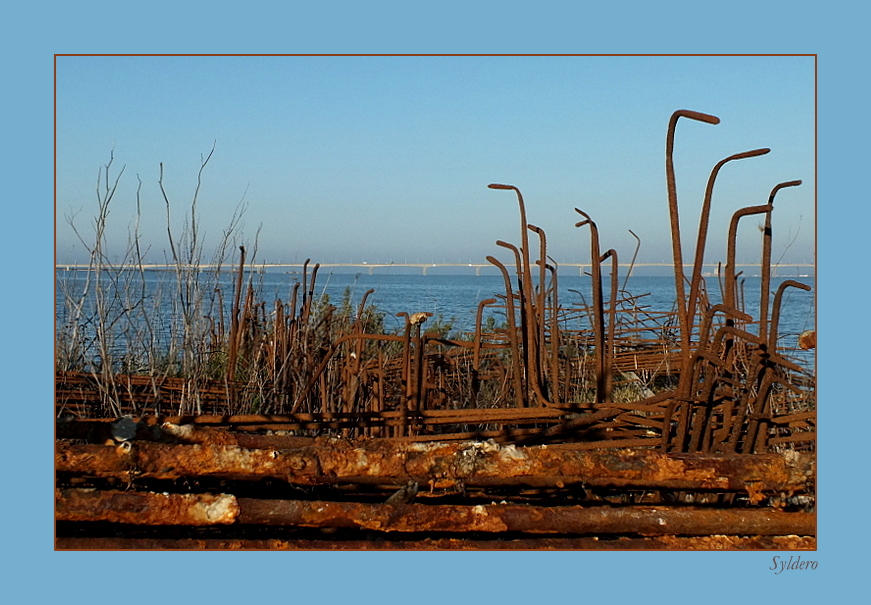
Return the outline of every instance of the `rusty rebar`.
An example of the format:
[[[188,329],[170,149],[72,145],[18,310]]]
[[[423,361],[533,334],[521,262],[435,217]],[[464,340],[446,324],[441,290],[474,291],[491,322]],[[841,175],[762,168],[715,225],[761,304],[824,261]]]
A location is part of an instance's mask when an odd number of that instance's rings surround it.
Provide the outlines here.
[[[523,360],[517,339],[517,333],[515,321],[515,314],[513,300],[514,296],[506,267],[498,259],[487,255],[486,260],[498,268],[502,274],[504,279],[506,292],[506,312],[508,324],[508,334],[512,357],[511,372],[515,398],[515,404],[517,408],[525,407],[528,400],[528,395],[522,375]]]
[[[560,334],[558,322],[559,305],[558,296],[558,264],[551,258],[551,264],[546,265],[551,272],[552,276],[552,294],[551,331],[550,335],[551,341],[551,368],[554,399],[558,401],[561,400],[560,391],[560,375],[559,360]]]
[[[187,477],[259,480],[272,477],[297,485],[329,485],[349,482],[372,485],[388,484],[403,485],[410,480],[439,489],[463,484],[469,486],[500,486],[523,485],[537,487],[580,485],[607,487],[722,491],[752,493],[775,493],[804,490],[815,469],[813,454],[757,454],[753,455],[667,454],[648,449],[584,450],[538,446],[520,447],[489,442],[420,443],[334,439],[292,449],[249,449],[231,445],[173,445],[145,442],[114,446],[55,443],[55,472],[107,478],[177,479]]]
[[[685,298],[682,250],[676,183],[673,160],[674,137],[677,121],[682,117],[715,125],[720,123],[719,117],[690,110],[677,110],[671,116],[668,127],[666,143],[666,170],[668,201],[671,227],[675,282],[675,287],[677,298],[677,312],[680,325],[680,339],[682,351],[689,349],[690,339],[687,312],[687,302]]]
[[[690,285],[687,313],[688,319],[687,325],[689,330],[693,330],[695,323],[695,317],[702,277],[701,275],[705,252],[711,204],[714,185],[720,170],[725,164],[732,161],[765,155],[771,151],[768,147],[735,154],[724,159],[717,163],[712,170],[708,180],[700,217],[693,269]],[[687,347],[687,351],[682,351],[682,356],[685,361],[689,360],[691,352]]]
[[[768,338],[768,349],[771,355],[776,355],[780,313],[783,294],[787,288],[792,287],[807,291],[811,290],[810,286],[794,280],[786,280],[780,284],[776,293],[773,305],[770,332]]]
[[[772,239],[772,221],[771,217],[775,197],[778,191],[783,188],[799,186],[803,183],[800,179],[786,182],[780,183],[773,188],[769,196],[768,203],[772,210],[766,213],[765,222],[763,229],[763,249],[761,265],[761,285],[759,315],[759,335],[765,342],[767,339],[767,332],[769,313],[769,305]]]
[[[590,225],[591,241],[591,252],[592,294],[593,298],[592,305],[593,323],[597,365],[596,388],[596,403],[604,403],[608,394],[608,380],[606,376],[607,353],[605,349],[605,337],[601,266],[602,259],[600,249],[598,229],[595,223],[588,214],[575,207],[575,211],[587,220],[576,222],[575,227],[579,228],[585,225]]]
[[[531,252],[529,247],[528,226],[523,198],[519,189],[513,185],[495,184],[489,184],[489,188],[499,190],[511,190],[515,192],[519,204],[521,235],[521,254],[523,286],[519,293],[520,295],[521,313],[525,314],[526,333],[525,352],[528,371],[532,374],[527,376],[527,381],[532,383],[533,387],[537,387],[537,381],[536,360],[538,356],[538,349],[536,323],[536,314],[533,285],[531,274]]]
[[[537,262],[539,266],[539,280],[537,300],[534,310],[533,318],[535,323],[534,329],[537,343],[536,347],[538,354],[535,358],[534,375],[539,389],[546,400],[550,399],[547,381],[543,379],[545,373],[546,343],[546,261],[547,257],[546,246],[546,236],[544,230],[531,224],[527,227],[539,236],[540,244],[540,256]]]
[[[530,405],[531,400],[530,385],[531,380],[529,374],[531,366],[529,362],[529,353],[531,349],[529,342],[529,333],[531,328],[527,311],[526,285],[524,281],[523,265],[520,252],[515,245],[497,239],[496,244],[509,250],[513,253],[515,260],[515,270],[517,277],[517,294],[521,331],[519,345],[523,356],[518,365],[518,372],[523,372],[524,398],[524,405]],[[507,280],[506,287],[510,290]]]
[[[737,278],[735,271],[735,262],[737,235],[737,231],[739,222],[742,217],[770,212],[772,206],[766,205],[759,205],[741,208],[734,213],[731,219],[728,233],[727,246],[727,260],[725,270],[725,284],[724,303],[729,306],[737,309],[737,301],[735,291],[735,282]]]
[[[603,397],[603,401],[607,403],[611,401],[611,394],[613,378],[613,360],[615,339],[616,317],[616,311],[618,288],[618,269],[619,265],[617,252],[613,249],[609,249],[599,260],[603,261],[610,257],[612,262],[610,282],[611,292],[609,310],[609,321],[606,342],[606,354],[603,366],[605,390]]]
[[[476,317],[473,356],[473,365],[471,373],[471,406],[476,408],[477,402],[477,396],[480,385],[480,358],[482,335],[482,325],[484,308],[489,305],[497,303],[496,299],[490,298],[479,302]]]
[[[240,303],[244,270],[245,254],[245,247],[240,245],[240,261],[234,293],[233,305],[231,313],[230,340],[228,344],[227,379],[227,383],[231,389],[229,394],[232,402],[234,397],[235,374],[240,324]]]

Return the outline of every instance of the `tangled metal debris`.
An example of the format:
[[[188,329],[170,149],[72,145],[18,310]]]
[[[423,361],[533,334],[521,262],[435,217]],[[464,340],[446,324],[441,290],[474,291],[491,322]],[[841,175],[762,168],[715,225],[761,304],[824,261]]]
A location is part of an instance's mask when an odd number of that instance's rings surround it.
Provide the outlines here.
[[[109,385],[97,375],[58,373],[57,400],[61,413],[88,417],[111,411],[133,415],[238,415],[254,405],[262,416],[285,417],[284,430],[328,432],[339,430],[341,435],[411,439],[459,439],[475,437],[521,442],[571,438],[613,446],[615,441],[649,439],[667,452],[763,452],[771,445],[813,442],[809,423],[791,427],[780,418],[813,408],[813,377],[778,348],[778,325],[785,289],[810,287],[792,280],[781,283],[770,305],[772,224],[775,196],[781,189],[801,185],[797,179],[775,185],[766,204],[737,209],[729,224],[721,303],[710,303],[702,274],[714,186],[719,171],[729,162],[766,155],[767,147],[734,154],[717,163],[709,176],[702,206],[690,277],[685,274],[673,156],[675,130],[680,117],[717,125],[718,117],[681,109],[670,118],[666,143],[666,169],[676,300],[674,312],[652,311],[619,287],[618,254],[613,248],[602,253],[598,226],[588,213],[575,209],[584,219],[575,225],[590,228],[591,303],[564,307],[558,299],[557,264],[548,256],[545,230],[528,222],[524,197],[515,185],[491,184],[490,189],[514,192],[519,209],[520,247],[499,239],[496,244],[512,253],[515,276],[494,255],[486,258],[503,275],[504,292],[480,303],[472,338],[450,340],[425,330],[429,313],[400,313],[405,325],[399,334],[368,331],[367,291],[349,325],[341,325],[333,307],[317,310],[315,288],[319,265],[305,266],[288,306],[277,300],[271,317],[255,302],[251,287],[243,298],[244,247],[241,254],[228,330],[223,317],[214,322],[212,349],[220,350],[226,341],[226,370],[223,378],[116,375]],[[745,313],[735,268],[737,234],[741,218],[764,213],[758,320]],[[483,326],[484,307],[501,305],[505,325],[486,332]],[[610,293],[603,292],[603,264],[610,260]],[[615,385],[630,391],[615,403]],[[537,258],[530,240],[530,231],[539,238]],[[800,346],[807,347],[812,337],[804,334]]]
[[[399,313],[405,324],[400,333],[373,332],[364,297],[348,325],[341,325],[333,307],[318,309],[314,296],[318,267],[305,268],[287,306],[278,300],[271,315],[242,286],[243,249],[228,331],[222,318],[214,322],[214,347],[226,346],[226,374],[218,380],[116,375],[110,389],[86,374],[58,373],[56,470],[66,483],[56,493],[59,522],[88,520],[162,525],[174,518],[185,524],[291,525],[326,530],[514,532],[563,536],[565,547],[597,548],[590,535],[618,534],[638,548],[663,548],[667,542],[680,548],[812,548],[815,523],[812,512],[782,512],[785,504],[814,491],[812,453],[815,435],[814,377],[780,346],[779,321],[787,288],[811,289],[793,279],[782,282],[770,302],[774,198],[781,189],[801,185],[797,179],[774,185],[766,204],[737,209],[730,220],[719,304],[710,301],[702,274],[715,179],[725,163],[766,155],[768,148],[737,153],[715,164],[706,186],[690,276],[686,276],[673,159],[675,130],[680,117],[717,125],[717,117],[681,109],[671,116],[666,139],[666,170],[676,298],[674,311],[653,311],[619,285],[618,253],[612,248],[602,253],[599,229],[590,214],[575,208],[589,232],[592,301],[565,307],[558,298],[557,263],[548,256],[545,230],[528,222],[523,196],[514,185],[490,184],[489,189],[514,192],[519,207],[520,245],[496,241],[513,256],[513,264],[486,257],[502,276],[505,290],[478,304],[474,333],[467,339],[450,339],[425,329],[430,313]],[[303,498],[264,499],[225,495],[212,485],[208,494],[126,493],[104,488],[132,483],[192,480],[207,482],[281,480],[305,489],[362,489],[373,502],[319,500],[315,491]],[[735,263],[737,233],[742,217],[764,215],[758,319],[748,314]],[[134,440],[117,440],[109,420],[93,419],[107,408],[139,419]],[[420,504],[440,492],[479,495],[479,504]],[[488,490],[506,494],[513,502],[527,489],[543,490],[522,506],[490,504]],[[682,502],[704,502],[707,497],[726,506],[740,500],[753,508],[736,510],[673,507]],[[414,503],[383,504],[387,495],[410,483],[419,486]],[[565,488],[581,506],[547,507],[542,500]],[[485,307],[501,307],[505,324],[485,330],[483,319]],[[586,508],[595,498],[617,498],[623,508]],[[242,379],[253,359],[267,372],[255,382]],[[801,348],[815,347],[815,332],[801,335]],[[610,260],[609,292],[604,291],[603,264]],[[530,242],[530,231],[539,239],[537,257]],[[471,548],[464,538],[446,547]],[[723,543],[700,542],[723,533]],[[74,536],[58,539],[75,549]],[[256,414],[243,403],[258,400]]]

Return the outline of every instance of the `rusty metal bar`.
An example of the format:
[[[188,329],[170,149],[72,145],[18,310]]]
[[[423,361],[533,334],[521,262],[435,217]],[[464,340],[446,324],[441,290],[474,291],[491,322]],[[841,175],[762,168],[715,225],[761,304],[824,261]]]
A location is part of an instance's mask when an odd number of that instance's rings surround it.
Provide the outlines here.
[[[540,443],[556,437],[565,437],[582,428],[584,428],[601,421],[610,419],[625,412],[619,409],[605,408],[589,413],[577,416],[552,427],[531,434],[527,437],[518,440],[517,443],[523,445]]]
[[[320,377],[328,365],[333,356],[344,342],[355,339],[359,339],[393,341],[397,341],[405,343],[406,336],[402,335],[386,334],[351,333],[341,337],[334,341],[329,349],[325,354],[320,364],[314,371],[304,389],[297,396],[291,409],[291,413],[296,412],[300,405],[309,395]]]
[[[236,497],[226,494],[178,494],[105,491],[86,489],[55,489],[55,513],[57,521],[98,521],[142,525],[165,525],[198,526],[232,524],[240,512]]]
[[[811,536],[816,534],[816,516],[811,513],[789,513],[763,509],[715,509],[667,507],[585,507],[575,506],[549,507],[503,504],[469,506],[413,504],[400,505],[366,504],[347,502],[239,499],[240,512],[238,518],[239,524],[276,525],[316,528],[339,528],[391,532],[513,532],[555,534],[565,534],[720,535],[726,534],[749,535],[794,535]]]
[[[682,352],[689,349],[690,339],[687,311],[687,302],[685,296],[681,237],[676,184],[673,160],[674,137],[677,121],[682,117],[715,125],[720,123],[719,117],[689,110],[677,110],[671,116],[668,127],[666,143],[666,171],[668,200],[670,217],[676,293],[677,297],[677,312],[680,324],[680,339]]]
[[[735,281],[738,277],[735,273],[735,262],[737,231],[739,221],[742,217],[769,212],[771,208],[768,204],[741,208],[733,214],[730,223],[727,244],[727,259],[725,271],[725,291],[724,304],[738,309],[735,292]]]
[[[690,285],[690,291],[687,310],[687,329],[692,330],[695,324],[695,315],[701,288],[702,278],[701,274],[705,251],[713,189],[716,179],[721,168],[727,163],[735,160],[761,156],[770,152],[769,148],[763,148],[732,155],[720,161],[713,168],[708,180],[700,218],[693,270]],[[683,367],[688,367],[691,354],[690,346],[682,351]],[[682,372],[681,377],[681,384],[687,379]],[[681,392],[685,390],[683,384],[678,388]]]
[[[487,261],[497,267],[503,275],[506,291],[506,312],[508,323],[508,333],[512,356],[512,363],[511,368],[515,399],[515,407],[520,408],[527,406],[529,397],[522,374],[523,358],[517,338],[513,299],[514,297],[506,267],[499,261],[491,256],[486,256]],[[523,345],[525,348],[525,330],[522,330]]]
[[[807,291],[811,290],[810,286],[794,280],[785,280],[779,287],[775,295],[772,312],[772,317],[768,344],[768,348],[771,355],[776,355],[780,313],[782,300],[783,295],[787,288],[792,287]]]
[[[173,479],[183,477],[217,477],[255,480],[267,476],[306,486],[347,482],[372,484],[387,483],[403,484],[410,480],[438,487],[456,485],[528,485],[537,487],[576,484],[599,486],[736,491],[801,491],[814,471],[814,457],[802,454],[788,457],[775,454],[738,455],[666,454],[652,450],[569,451],[545,446],[501,446],[494,442],[413,443],[334,439],[317,445],[287,450],[253,449],[222,445],[169,445],[145,442],[115,446],[56,444],[55,467],[57,472],[100,477]]]
[[[550,358],[551,370],[551,381],[553,385],[553,399],[557,401],[561,401],[560,386],[560,374],[559,359],[560,337],[558,318],[559,309],[558,298],[558,267],[556,262],[550,258],[552,264],[545,264],[552,274],[552,304],[550,334],[551,354]]]
[[[816,516],[812,513],[786,513],[765,508],[724,510],[689,507],[646,506],[596,507],[568,506],[554,507],[508,504],[473,505],[371,504],[352,502],[281,500],[239,498],[225,494],[173,494],[107,491],[84,489],[58,489],[56,493],[56,520],[61,521],[88,522],[100,521],[141,525],[199,526],[228,524],[328,529],[347,529],[386,532],[463,532],[602,535],[607,534],[680,535],[791,535],[812,536],[816,534]]]
[[[778,191],[783,188],[799,186],[803,183],[800,179],[786,182],[780,183],[773,188],[769,196],[768,204],[772,209],[766,213],[766,217],[763,234],[763,251],[761,263],[762,277],[761,282],[759,321],[759,334],[763,341],[767,341],[767,327],[769,316],[769,306],[772,240],[772,221],[771,216],[775,197]]]
[[[605,381],[605,391],[603,399],[605,403],[609,403],[612,399],[611,395],[613,379],[613,362],[615,338],[615,333],[617,318],[618,272],[619,265],[617,252],[613,249],[609,249],[601,258],[603,262],[610,257],[612,262],[610,281],[611,293],[609,311],[609,320],[607,336],[606,340],[605,361],[603,369]]]
[[[606,361],[603,300],[601,273],[601,266],[602,258],[600,252],[599,236],[596,224],[589,215],[575,207],[575,211],[586,219],[575,224],[577,228],[586,225],[590,225],[591,241],[591,262],[593,306],[592,310],[597,367],[597,374],[596,403],[604,403],[608,394],[608,386],[606,382]]]
[[[712,170],[707,185],[703,204],[700,219],[691,284],[691,289],[688,304],[688,317],[690,329],[694,324],[694,320],[701,279],[701,272],[706,244],[711,202],[714,185],[720,169],[727,163],[735,160],[761,156],[771,152],[768,147],[735,154],[724,159],[717,163]]]
[[[545,369],[547,352],[546,347],[546,261],[547,257],[546,246],[546,236],[544,230],[531,224],[527,227],[539,236],[540,244],[539,260],[535,263],[539,265],[539,280],[537,301],[535,307],[535,318],[537,330],[536,335],[538,356],[536,357],[535,376],[536,383],[543,399],[547,401],[554,398],[549,392],[547,380],[545,380]]]
[[[534,289],[531,274],[531,252],[529,247],[528,226],[523,198],[519,189],[513,185],[495,184],[489,184],[489,188],[497,190],[511,190],[515,192],[518,201],[520,213],[521,241],[522,287],[519,292],[520,298],[521,315],[524,319],[525,333],[524,352],[526,357],[527,373],[527,382],[537,387],[537,375],[538,343]]]
[[[231,401],[236,396],[232,389],[235,379],[236,359],[238,350],[239,330],[239,311],[246,250],[244,246],[240,246],[240,259],[231,314],[230,339],[228,346],[227,375],[227,382],[231,387],[230,395]]]
[[[528,364],[522,361],[526,358],[527,352],[529,349],[529,333],[528,318],[526,310],[526,303],[525,288],[523,272],[523,265],[519,249],[514,245],[501,240],[497,240],[496,244],[509,250],[513,253],[515,260],[515,268],[517,283],[517,292],[518,308],[520,319],[520,326],[521,332],[519,341],[523,356],[518,367],[522,372],[528,372]],[[523,396],[527,406],[531,400],[530,397],[528,376],[524,373],[523,380],[525,391]],[[509,282],[506,282],[506,290],[510,292],[511,290]],[[505,271],[507,275],[507,268]]]
[[[425,374],[426,370],[424,345],[424,341],[422,333],[422,325],[433,314],[428,312],[420,312],[414,314],[410,317],[410,321],[413,327],[414,339],[414,363],[412,368],[414,380],[411,385],[412,393],[412,408],[415,414],[419,414],[425,408],[426,395],[425,391],[427,383]]]

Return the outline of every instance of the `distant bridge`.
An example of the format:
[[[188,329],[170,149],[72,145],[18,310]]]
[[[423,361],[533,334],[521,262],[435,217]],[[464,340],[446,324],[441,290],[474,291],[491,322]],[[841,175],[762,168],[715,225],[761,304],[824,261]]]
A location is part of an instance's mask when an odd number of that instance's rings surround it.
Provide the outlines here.
[[[427,275],[430,269],[453,268],[465,268],[474,269],[476,275],[480,275],[483,269],[495,269],[495,266],[489,263],[372,263],[365,262],[361,263],[319,263],[320,269],[365,269],[370,275],[374,274],[376,269],[401,268],[421,269],[423,275]],[[257,263],[248,268],[257,271],[273,269],[302,270],[304,263]],[[173,264],[144,264],[127,266],[128,269],[161,270],[173,270],[177,266]],[[560,268],[577,268],[580,276],[591,269],[590,263],[559,263]],[[56,269],[72,271],[89,269],[89,264],[57,264]],[[673,263],[635,263],[632,269],[658,267],[673,267]],[[782,263],[779,267],[798,268],[815,268],[813,263]],[[737,269],[761,269],[761,263],[736,263]],[[203,271],[215,270],[219,265],[211,264],[199,264],[198,268]],[[718,263],[704,263],[703,269],[710,269],[709,273],[716,271]],[[627,263],[620,263],[620,268],[627,271],[631,265]],[[234,265],[226,262],[222,267],[226,269],[232,269]],[[515,264],[505,263],[506,268],[516,268]],[[684,269],[692,269],[693,264],[685,263]],[[317,263],[309,262],[309,268],[313,267]],[[772,272],[776,275],[776,265]]]

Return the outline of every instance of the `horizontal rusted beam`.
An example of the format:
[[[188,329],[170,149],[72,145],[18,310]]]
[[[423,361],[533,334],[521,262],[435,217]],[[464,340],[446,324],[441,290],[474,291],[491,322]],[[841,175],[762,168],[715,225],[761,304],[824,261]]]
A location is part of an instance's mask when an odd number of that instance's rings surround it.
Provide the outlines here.
[[[337,528],[393,532],[509,532],[559,534],[715,535],[729,533],[740,535],[816,535],[815,515],[808,513],[789,513],[763,509],[717,509],[669,507],[582,507],[578,506],[546,507],[506,504],[468,506],[413,504],[402,505],[366,504],[347,502],[268,500],[240,499],[238,523],[262,525],[267,524],[313,528]]]
[[[736,491],[749,493],[802,491],[814,473],[814,456],[799,453],[742,455],[674,454],[638,449],[585,451],[544,446],[501,446],[493,442],[412,443],[365,440],[318,439],[313,445],[290,449],[249,449],[236,446],[210,445],[171,445],[146,442],[124,443],[118,446],[78,445],[60,441],[56,443],[56,471],[97,477],[173,479],[184,477],[211,477],[247,480],[275,478],[301,485],[349,483],[402,485],[411,480],[440,489],[464,484],[470,486],[524,485],[536,487],[561,487],[571,484],[607,487],[694,490]]]
[[[224,494],[176,494],[103,491],[84,489],[56,489],[55,494],[56,521],[99,521],[143,525],[165,525],[200,526],[233,523],[239,514],[239,508],[235,496]]]
[[[59,521],[103,521],[144,525],[212,525],[229,524],[326,529],[340,529],[406,533],[423,532],[460,533],[464,532],[602,535],[620,534],[705,536],[729,533],[740,535],[816,535],[815,514],[781,512],[768,509],[727,509],[633,506],[629,507],[579,506],[546,507],[510,504],[475,505],[369,504],[355,502],[237,499],[230,495],[196,494],[169,494],[65,489],[56,491],[56,516]]]
[[[424,426],[437,426],[455,424],[557,423],[565,414],[563,410],[544,408],[527,408],[523,409],[505,408],[470,408],[472,409],[419,410],[411,418],[399,411],[343,413],[299,413],[279,415],[243,415],[225,416],[213,415],[191,416],[150,416],[136,419],[141,438],[148,438],[148,432],[141,429],[167,424],[176,425],[190,425],[231,428],[238,431],[275,430],[302,430],[332,428],[348,428],[378,426],[398,426],[412,421]],[[81,420],[61,420],[57,422],[57,437],[62,438],[84,438],[100,432],[101,426],[110,424],[115,419],[85,419]]]

